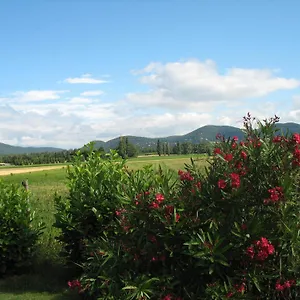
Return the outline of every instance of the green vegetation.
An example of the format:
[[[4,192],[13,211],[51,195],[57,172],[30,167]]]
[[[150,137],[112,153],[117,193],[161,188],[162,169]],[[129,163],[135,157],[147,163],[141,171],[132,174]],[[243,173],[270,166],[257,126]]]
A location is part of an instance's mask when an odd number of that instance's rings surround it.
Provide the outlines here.
[[[63,293],[66,288],[66,284],[68,276],[68,270],[64,269],[61,258],[59,257],[60,245],[55,239],[57,235],[58,231],[52,226],[54,222],[54,213],[55,211],[53,197],[55,192],[63,196],[67,194],[66,179],[66,169],[58,169],[54,171],[26,173],[0,177],[6,183],[12,183],[20,186],[22,181],[28,178],[30,193],[30,202],[35,210],[38,217],[44,222],[45,226],[43,233],[40,237],[38,246],[38,251],[33,266],[27,271],[25,275],[11,276],[4,280],[0,280],[0,299],[5,300],[9,299],[14,300],[54,300],[75,299],[70,297],[69,298]]]
[[[135,170],[143,168],[146,165],[151,164],[156,170],[160,166],[165,167],[163,168],[168,168],[176,172],[180,169],[184,168],[184,165],[190,163],[190,158],[192,157],[193,158],[195,162],[199,167],[204,169],[204,166],[207,166],[207,162],[208,156],[204,154],[198,155],[193,154],[195,155],[181,155],[159,156],[147,156],[143,157],[135,158],[128,160],[127,165],[129,168]]]
[[[99,153],[91,152],[86,158],[79,153],[69,173],[69,188],[70,196],[67,201],[57,197],[56,225],[61,231],[60,236],[67,259],[81,266],[80,275],[70,278],[70,288],[88,299],[106,300],[111,299],[130,300],[153,299],[167,300],[256,299],[280,299],[295,300],[300,298],[300,242],[299,237],[300,215],[299,189],[300,161],[300,133],[284,136],[276,135],[277,117],[258,123],[248,115],[245,119],[246,137],[240,143],[235,135],[231,140],[220,137],[209,166],[204,173],[193,161],[174,177],[174,173],[166,169],[149,167],[133,171],[129,167],[124,169],[124,162],[114,152],[104,160]]]
[[[18,154],[33,153],[52,152],[58,152],[63,150],[63,149],[51,147],[25,147],[13,146],[5,144],[0,142],[0,155],[13,154]]]
[[[28,201],[28,194],[25,189],[14,185],[8,184],[0,180],[0,231],[0,276],[10,274],[16,270],[28,265],[30,265],[37,245],[37,241],[41,233],[42,225],[39,223],[34,224],[35,219],[36,221],[35,213],[31,208],[30,204]]]
[[[127,137],[120,137],[119,143],[116,149],[117,153],[124,159],[135,157],[137,157],[138,153],[138,149],[131,143],[130,144]]]
[[[248,129],[246,139],[238,144],[237,137],[227,140],[219,139],[208,165],[206,154],[189,155],[164,155],[163,146],[160,156],[147,156],[129,159],[126,163],[117,155],[104,156],[100,151],[76,155],[67,175],[66,168],[43,172],[35,172],[2,177],[4,182],[20,185],[25,178],[29,181],[30,196],[29,203],[37,213],[35,224],[41,219],[46,227],[38,242],[38,250],[32,262],[32,268],[22,270],[22,275],[17,274],[0,279],[0,300],[10,299],[15,300],[49,300],[78,299],[78,294],[99,299],[141,299],[145,296],[151,299],[192,299],[280,299],[299,299],[300,256],[299,231],[299,197],[300,135],[286,136],[275,136],[276,118],[265,124],[259,124],[259,130],[254,130],[249,117],[244,119]],[[176,143],[180,154],[185,144]],[[74,262],[80,264],[82,268],[75,267]]]
[[[41,165],[46,164],[51,164],[66,163],[71,161],[73,156],[76,151],[77,150],[63,150],[58,152],[54,151],[50,152],[33,153],[25,154],[16,154],[4,155],[0,156],[0,162],[5,163],[6,163],[18,166],[23,165],[30,165],[37,164]]]
[[[12,183],[21,186],[21,182],[28,178],[30,194],[30,201],[37,215],[45,224],[45,228],[39,240],[39,246],[37,256],[31,269],[23,275],[13,276],[0,280],[0,300],[66,300],[77,299],[75,294],[70,295],[67,286],[67,282],[70,278],[70,270],[63,266],[64,262],[60,256],[61,246],[55,239],[58,234],[58,229],[54,228],[53,224],[55,220],[54,215],[55,211],[54,198],[55,193],[63,197],[67,196],[68,192],[66,172],[66,168],[40,172],[36,172],[20,174],[16,174],[0,177],[6,183]],[[190,156],[185,155],[180,156],[152,157],[144,157],[129,159],[127,164],[130,169],[137,169],[149,164],[154,164],[156,168],[160,164],[172,168],[175,172],[178,168],[183,169],[185,164],[190,162]],[[198,163],[206,165],[204,155]]]

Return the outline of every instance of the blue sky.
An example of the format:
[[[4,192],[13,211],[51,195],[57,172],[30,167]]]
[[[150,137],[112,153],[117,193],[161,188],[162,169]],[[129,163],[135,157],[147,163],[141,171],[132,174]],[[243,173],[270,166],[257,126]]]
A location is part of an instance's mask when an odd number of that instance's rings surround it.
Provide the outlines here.
[[[0,142],[16,145],[77,147],[91,140],[98,139],[106,140],[121,135],[129,134],[155,137],[185,133],[207,124],[224,124],[239,126],[242,116],[249,111],[257,117],[270,117],[277,112],[283,121],[300,122],[300,44],[298,35],[300,31],[300,1],[216,0],[209,1],[195,0],[67,0],[12,0],[1,2],[0,7]]]

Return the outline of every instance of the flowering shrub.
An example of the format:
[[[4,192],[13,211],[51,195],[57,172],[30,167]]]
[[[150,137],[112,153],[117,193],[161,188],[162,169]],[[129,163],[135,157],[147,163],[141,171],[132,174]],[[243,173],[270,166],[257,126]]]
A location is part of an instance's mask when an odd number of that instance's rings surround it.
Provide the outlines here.
[[[11,273],[20,267],[29,265],[36,248],[38,238],[41,233],[42,228],[42,224],[33,225],[34,219],[34,211],[32,211],[28,199],[28,192],[14,185],[8,185],[0,180],[0,276],[6,273]]]
[[[103,210],[107,205],[101,193],[97,192],[92,203],[103,213],[101,220],[106,218],[105,226],[95,227],[93,231],[87,234],[87,242],[83,245],[82,274],[78,279],[81,293],[92,299],[243,299],[300,299],[300,221],[299,160],[300,134],[280,136],[276,131],[277,117],[258,123],[248,115],[245,119],[245,139],[239,142],[236,137],[226,140],[220,136],[214,150],[214,155],[204,175],[197,169],[192,161],[185,169],[179,171],[177,180],[171,173],[160,169],[158,173],[149,167],[131,173],[122,168],[114,171],[121,173],[114,182],[110,173],[102,173],[97,182],[106,182],[110,178],[110,209]],[[68,205],[68,216],[72,219],[72,211],[77,205],[81,207],[80,214],[84,215],[93,212],[88,195],[81,189],[80,181],[89,182],[85,177],[93,178],[94,173],[82,170],[73,177],[73,193],[86,201],[83,207],[75,196]],[[87,160],[96,165],[106,163],[95,160],[93,154]],[[78,215],[77,224],[80,228],[82,219]],[[108,162],[107,169],[110,163],[116,168],[116,164]],[[122,179],[127,184],[121,185]]]

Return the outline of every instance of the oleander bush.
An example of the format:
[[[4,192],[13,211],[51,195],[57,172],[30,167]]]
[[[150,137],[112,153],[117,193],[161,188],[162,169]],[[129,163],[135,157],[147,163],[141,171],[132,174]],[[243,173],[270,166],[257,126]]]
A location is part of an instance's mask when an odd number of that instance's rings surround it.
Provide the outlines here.
[[[210,164],[203,175],[192,162],[183,170],[179,170],[176,179],[171,172],[161,169],[157,172],[150,167],[130,173],[118,159],[101,160],[92,152],[85,163],[79,157],[70,173],[70,198],[57,215],[58,220],[64,220],[64,226],[60,226],[67,249],[77,248],[80,239],[81,258],[73,261],[82,267],[81,277],[69,281],[69,286],[88,299],[229,299],[300,299],[300,133],[281,135],[276,130],[277,117],[259,122],[249,115],[244,118],[245,138],[239,142],[235,136],[227,140],[219,135]],[[93,226],[90,230],[84,230],[86,226]]]
[[[32,262],[37,246],[37,242],[43,228],[41,223],[38,223],[35,219],[35,213],[31,208],[29,196],[30,194],[24,189],[14,185],[9,185],[0,180],[0,276],[13,273],[20,270],[20,268],[29,266]]]
[[[62,254],[71,261],[78,262],[82,260],[82,255],[89,240],[93,240],[101,235],[105,235],[110,228],[110,224],[114,217],[115,208],[120,206],[122,198],[123,190],[127,187],[128,175],[125,166],[125,161],[120,158],[117,153],[112,152],[104,158],[101,152],[91,150],[93,145],[90,145],[90,153],[86,158],[86,153],[77,152],[74,158],[72,166],[67,169],[68,179],[69,195],[67,199],[60,196],[55,198],[56,207],[57,209],[55,226],[62,230],[59,239],[65,247]]]

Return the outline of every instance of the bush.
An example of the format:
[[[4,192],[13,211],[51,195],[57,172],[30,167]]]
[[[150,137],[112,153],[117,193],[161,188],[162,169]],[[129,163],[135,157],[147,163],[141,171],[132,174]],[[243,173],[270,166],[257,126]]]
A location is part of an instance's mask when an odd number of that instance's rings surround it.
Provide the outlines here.
[[[42,229],[42,224],[33,225],[35,212],[31,210],[29,200],[29,194],[25,190],[14,185],[8,185],[0,180],[0,262],[0,275],[4,275],[4,273],[10,273],[21,267],[30,265],[34,253],[35,253],[37,241]]]
[[[215,146],[213,158],[205,174],[201,174],[192,161],[184,171],[178,171],[178,180],[174,180],[171,173],[163,170],[156,172],[150,167],[134,172],[129,172],[122,168],[116,169],[116,163],[108,160],[106,167],[114,172],[102,172],[98,182],[110,182],[107,198],[103,197],[101,192],[96,193],[92,202],[103,215],[99,220],[106,219],[105,224],[87,235],[81,258],[82,274],[78,281],[70,281],[69,285],[91,299],[228,299],[298,299],[300,295],[300,202],[299,196],[300,134],[281,136],[276,132],[275,127],[278,117],[258,123],[248,115],[245,119],[245,139],[239,143],[236,137],[226,140],[221,136]],[[89,194],[81,188],[80,182],[95,177],[98,172],[88,171],[80,169],[72,179],[81,198],[86,200],[86,206],[81,206],[83,216],[93,211]],[[76,209],[80,202],[74,198],[69,210]],[[100,166],[105,163],[99,161],[91,154],[90,161]],[[121,182],[127,183],[121,189]],[[108,200],[110,205],[107,211]]]
[[[73,165],[67,169],[69,184],[69,195],[67,199],[60,197],[55,198],[57,211],[55,226],[60,229],[62,233],[59,239],[65,246],[63,255],[71,261],[80,262],[86,245],[89,241],[101,236],[109,229],[109,225],[114,216],[115,208],[120,206],[123,190],[126,186],[128,177],[124,161],[114,152],[109,153],[104,159],[102,153],[90,149],[90,155],[83,154],[79,151],[74,158]]]

